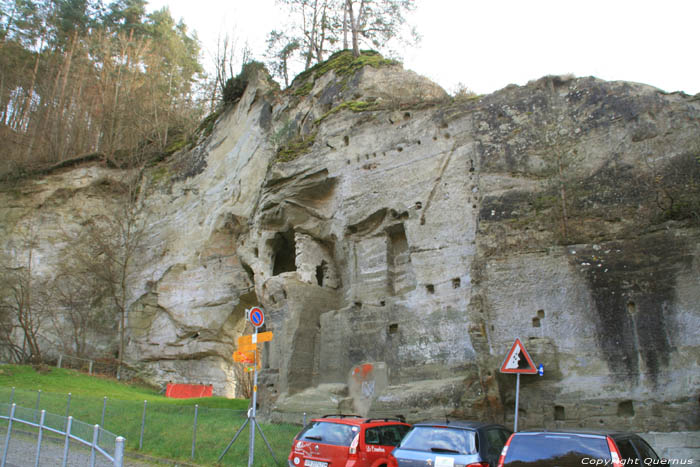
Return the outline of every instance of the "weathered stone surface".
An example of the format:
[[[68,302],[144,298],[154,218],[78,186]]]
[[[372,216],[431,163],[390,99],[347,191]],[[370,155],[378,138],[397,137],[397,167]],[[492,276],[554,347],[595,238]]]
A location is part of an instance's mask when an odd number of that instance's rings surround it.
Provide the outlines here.
[[[239,103],[225,112],[210,135],[191,151],[184,151],[146,171],[142,193],[148,221],[147,246],[135,265],[129,319],[129,360],[154,381],[213,382],[217,394],[232,395],[236,392],[231,356],[238,336],[247,331],[243,310],[255,304],[266,308],[266,328],[276,337],[264,346],[259,388],[262,411],[272,418],[299,421],[302,414],[357,410],[378,415],[404,414],[411,419],[456,416],[512,421],[516,378],[497,372],[516,336],[520,338],[537,364],[544,363],[545,376],[522,376],[519,426],[606,426],[660,431],[697,429],[700,343],[700,162],[700,100],[681,94],[666,94],[647,86],[585,78],[548,77],[471,100],[450,101],[438,87],[393,65],[364,68],[344,76],[330,67],[313,73],[284,93],[275,93],[263,79],[249,87]],[[42,274],[50,275],[60,249],[52,235],[57,218],[68,229],[77,228],[78,220],[108,208],[108,201],[85,190],[101,177],[114,177],[104,169],[79,167],[0,193],[5,251],[13,248],[13,226],[33,222],[41,234]],[[381,381],[370,398],[347,379],[355,367],[370,362],[381,366]],[[278,148],[287,148],[284,162],[275,158]]]

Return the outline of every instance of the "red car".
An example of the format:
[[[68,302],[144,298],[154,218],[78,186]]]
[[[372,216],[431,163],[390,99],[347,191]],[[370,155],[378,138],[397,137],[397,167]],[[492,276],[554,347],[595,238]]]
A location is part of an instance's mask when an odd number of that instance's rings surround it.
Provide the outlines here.
[[[386,467],[391,465],[389,458],[390,453],[400,442],[411,426],[399,418],[365,418],[354,415],[327,415],[313,420],[295,437],[288,460],[288,467]]]

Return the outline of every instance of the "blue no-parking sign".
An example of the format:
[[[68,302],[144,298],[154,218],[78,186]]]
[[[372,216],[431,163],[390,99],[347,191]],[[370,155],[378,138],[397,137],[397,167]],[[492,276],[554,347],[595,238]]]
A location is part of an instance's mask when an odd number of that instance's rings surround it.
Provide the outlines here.
[[[249,310],[248,315],[249,319],[255,328],[261,327],[264,323],[264,314],[262,309],[258,307],[254,307]]]

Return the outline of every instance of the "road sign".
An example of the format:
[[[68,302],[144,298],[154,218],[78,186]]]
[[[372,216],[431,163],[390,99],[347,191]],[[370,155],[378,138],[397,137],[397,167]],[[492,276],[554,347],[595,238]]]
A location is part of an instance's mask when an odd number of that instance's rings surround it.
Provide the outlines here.
[[[517,337],[514,343],[506,357],[499,371],[503,373],[520,374],[537,374],[538,370],[520,340]]]
[[[255,352],[245,351],[237,351],[233,353],[233,358],[235,362],[245,363],[252,364],[256,362],[256,356]]]
[[[254,307],[249,310],[248,315],[249,319],[255,328],[261,327],[264,323],[264,314],[262,309],[258,307]]]
[[[242,352],[247,351],[256,351],[257,349],[257,344],[251,343],[250,344],[246,344],[240,345],[240,343],[237,349],[237,350]]]
[[[238,345],[239,347],[243,345],[264,342],[271,341],[273,337],[273,334],[270,330],[266,332],[249,335],[240,336],[238,339]]]

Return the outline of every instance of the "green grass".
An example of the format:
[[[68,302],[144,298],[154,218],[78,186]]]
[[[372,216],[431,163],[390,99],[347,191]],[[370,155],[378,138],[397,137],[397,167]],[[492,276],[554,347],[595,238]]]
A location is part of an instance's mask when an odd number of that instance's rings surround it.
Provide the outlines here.
[[[29,366],[0,365],[0,403],[9,403],[11,397],[18,406],[33,410],[38,408],[59,416],[70,415],[84,423],[102,425],[104,429],[127,439],[127,451],[201,465],[242,465],[247,463],[248,453],[249,427],[248,425],[224,457],[221,463],[217,463],[218,458],[246,419],[248,400],[218,397],[194,399],[176,399],[166,398],[155,390],[143,385],[124,383],[107,378],[90,376],[71,370],[45,367],[40,372]],[[263,432],[270,443],[280,464],[284,465],[294,436],[300,429],[298,425],[260,423]],[[274,466],[274,462],[260,436],[256,433],[255,466]],[[191,460],[194,425],[195,404],[198,404],[195,458]],[[147,404],[142,448],[138,450],[145,400]],[[102,419],[103,405],[106,409],[103,424]]]

